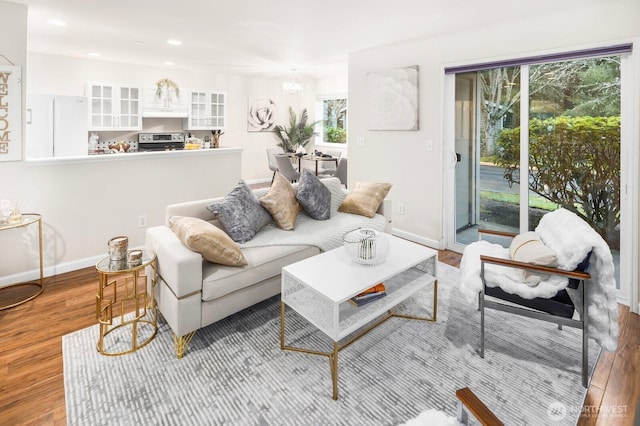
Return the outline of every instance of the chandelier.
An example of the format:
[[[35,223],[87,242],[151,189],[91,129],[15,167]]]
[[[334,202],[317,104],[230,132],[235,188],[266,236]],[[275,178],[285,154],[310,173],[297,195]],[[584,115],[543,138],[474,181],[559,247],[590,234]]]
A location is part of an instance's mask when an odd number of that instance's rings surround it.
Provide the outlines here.
[[[283,91],[287,94],[294,95],[298,95],[303,93],[303,84],[298,76],[296,72],[296,67],[290,67],[291,72],[288,80],[284,81],[282,85]]]

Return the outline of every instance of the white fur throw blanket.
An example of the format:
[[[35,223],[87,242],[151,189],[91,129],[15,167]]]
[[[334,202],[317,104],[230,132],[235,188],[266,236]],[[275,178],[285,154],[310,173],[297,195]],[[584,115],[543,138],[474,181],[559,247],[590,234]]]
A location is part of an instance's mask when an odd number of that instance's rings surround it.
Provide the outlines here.
[[[582,262],[589,252],[593,251],[587,272],[592,276],[585,284],[588,288],[588,335],[592,338],[606,351],[615,351],[617,347],[618,327],[618,307],[615,297],[616,286],[613,261],[610,249],[601,236],[576,214],[562,208],[543,215],[535,231],[544,243],[556,252],[559,269],[574,270]],[[568,278],[553,275],[532,288],[522,282],[520,270],[491,264],[485,264],[485,278],[488,286],[492,287],[499,286],[502,290],[529,299],[537,297],[549,298],[568,286]],[[482,289],[480,255],[509,259],[509,250],[497,244],[492,244],[486,241],[479,241],[471,244],[465,248],[461,264],[461,291],[468,303],[477,303],[478,294]],[[567,289],[579,313],[582,313],[582,295],[571,289]]]
[[[387,219],[381,215],[377,214],[372,218],[354,214],[337,212],[338,208],[348,193],[341,185],[338,178],[329,178],[321,180],[331,192],[331,206],[330,219],[322,221],[314,220],[302,212],[297,217],[294,230],[288,231],[280,229],[272,222],[268,224],[258,232],[254,238],[238,246],[242,248],[260,247],[278,245],[299,245],[316,246],[322,251],[326,251],[343,246],[342,236],[346,233],[361,227],[374,229],[378,231],[384,231]],[[254,190],[255,195],[259,198],[267,193],[268,189]]]

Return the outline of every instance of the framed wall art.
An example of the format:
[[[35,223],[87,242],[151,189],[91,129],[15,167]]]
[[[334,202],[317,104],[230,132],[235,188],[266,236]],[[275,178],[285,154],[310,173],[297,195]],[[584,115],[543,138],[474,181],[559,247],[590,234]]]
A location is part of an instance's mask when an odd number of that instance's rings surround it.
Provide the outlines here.
[[[272,99],[264,98],[259,98],[257,99],[250,99],[248,107],[247,130],[250,132],[254,132],[273,131],[275,123],[276,106]]]
[[[381,72],[374,72],[366,74],[366,86],[368,98],[367,126],[369,130],[418,130],[418,66],[414,65]]]

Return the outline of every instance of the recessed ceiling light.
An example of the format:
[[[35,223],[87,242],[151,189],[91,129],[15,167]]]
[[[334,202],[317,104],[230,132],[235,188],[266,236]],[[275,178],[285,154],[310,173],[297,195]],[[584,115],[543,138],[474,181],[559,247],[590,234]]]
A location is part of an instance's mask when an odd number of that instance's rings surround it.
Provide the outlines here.
[[[66,26],[67,24],[66,22],[58,19],[51,19],[47,21],[49,22],[48,23],[52,25],[59,26]]]
[[[171,40],[167,40],[167,43],[171,45],[177,46],[182,45],[182,42],[178,40],[170,39]]]
[[[169,66],[173,66],[174,64],[174,62],[168,61],[164,62],[164,65]]]
[[[139,40],[135,42],[136,44],[141,45],[145,43],[146,42],[142,41]]]
[[[93,57],[99,57],[102,55],[98,52],[90,52],[89,51],[88,56]]]

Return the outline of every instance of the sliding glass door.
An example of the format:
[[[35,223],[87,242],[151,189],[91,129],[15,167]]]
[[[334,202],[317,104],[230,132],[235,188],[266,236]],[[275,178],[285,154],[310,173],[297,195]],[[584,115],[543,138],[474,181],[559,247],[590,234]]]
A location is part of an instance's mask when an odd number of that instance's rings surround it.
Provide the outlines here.
[[[561,207],[571,210],[587,221],[605,240],[611,248],[616,262],[618,289],[620,285],[621,234],[625,235],[621,201],[621,171],[623,166],[621,151],[621,55],[609,55],[489,68],[453,73],[449,81],[454,87],[450,92],[455,100],[454,115],[449,132],[453,151],[448,169],[454,184],[447,192],[455,194],[449,202],[448,248],[459,251],[478,238],[477,228],[521,232],[535,229],[542,215]]]

